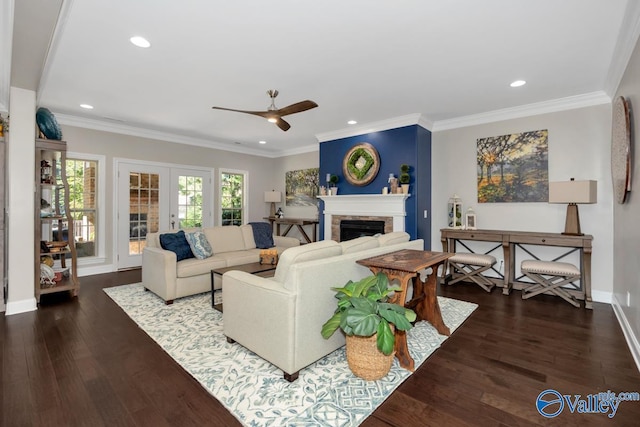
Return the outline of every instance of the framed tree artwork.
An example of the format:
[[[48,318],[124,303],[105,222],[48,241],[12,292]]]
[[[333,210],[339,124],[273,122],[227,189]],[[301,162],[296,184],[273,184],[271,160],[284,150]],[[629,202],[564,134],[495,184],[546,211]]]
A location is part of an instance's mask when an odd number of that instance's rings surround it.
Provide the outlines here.
[[[301,170],[287,171],[285,175],[286,197],[285,206],[295,206],[297,207],[316,206],[317,200],[317,196],[319,192],[319,168],[310,168]]]
[[[532,131],[477,139],[477,187],[479,203],[526,202],[548,202],[548,129]]]

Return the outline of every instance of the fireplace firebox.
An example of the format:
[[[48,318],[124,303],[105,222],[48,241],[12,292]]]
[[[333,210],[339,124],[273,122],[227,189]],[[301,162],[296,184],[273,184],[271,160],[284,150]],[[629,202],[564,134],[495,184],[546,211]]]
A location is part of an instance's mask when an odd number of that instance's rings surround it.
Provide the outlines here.
[[[385,234],[385,221],[369,220],[340,220],[340,241],[345,241],[354,239],[363,236],[371,236],[377,234]]]

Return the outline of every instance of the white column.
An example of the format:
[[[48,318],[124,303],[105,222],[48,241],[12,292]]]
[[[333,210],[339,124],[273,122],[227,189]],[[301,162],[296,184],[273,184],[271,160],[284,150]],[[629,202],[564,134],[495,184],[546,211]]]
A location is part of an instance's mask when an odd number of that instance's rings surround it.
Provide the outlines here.
[[[35,137],[35,129],[36,95],[34,91],[11,87],[10,92],[10,132],[6,143],[7,153],[6,157],[7,179],[7,219],[8,243],[7,247],[8,255],[7,271],[8,283],[8,299],[5,315],[36,310],[34,268],[35,264],[34,221]]]

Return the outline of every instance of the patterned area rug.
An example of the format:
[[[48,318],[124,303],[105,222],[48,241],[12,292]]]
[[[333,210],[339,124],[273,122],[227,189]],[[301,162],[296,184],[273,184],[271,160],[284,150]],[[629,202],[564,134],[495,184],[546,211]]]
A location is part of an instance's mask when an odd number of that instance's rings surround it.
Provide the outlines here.
[[[300,371],[299,379],[292,383],[284,381],[282,371],[237,344],[228,344],[223,334],[222,314],[211,307],[211,292],[179,299],[169,306],[151,292],[145,292],[140,283],[103,289],[107,294],[153,339],[206,389],[217,399],[245,426],[357,426],[379,406],[412,372],[400,368],[396,359],[389,374],[381,380],[367,382],[353,375],[347,365],[344,347]],[[417,369],[448,337],[438,334],[428,322],[420,322],[407,334],[409,347]],[[476,308],[475,304],[438,296],[443,319],[453,333]],[[221,299],[221,294],[215,294],[216,299]]]

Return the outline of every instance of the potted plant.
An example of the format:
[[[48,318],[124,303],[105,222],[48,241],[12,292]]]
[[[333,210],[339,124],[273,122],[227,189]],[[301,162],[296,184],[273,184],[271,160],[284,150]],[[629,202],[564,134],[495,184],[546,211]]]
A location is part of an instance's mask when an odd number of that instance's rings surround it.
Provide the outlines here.
[[[401,164],[400,168],[401,172],[399,176],[399,181],[401,185],[402,189],[403,194],[408,194],[410,178],[409,171],[410,167],[406,164]]]
[[[342,288],[331,288],[337,292],[335,296],[338,300],[336,312],[322,327],[322,336],[327,340],[339,327],[346,334],[346,348],[347,360],[350,368],[355,375],[366,380],[376,380],[385,376],[390,370],[394,355],[395,335],[394,329],[405,331],[411,329],[416,318],[416,313],[412,310],[400,305],[389,302],[389,295],[402,289],[398,286],[389,287],[388,277],[381,273],[363,278],[356,282],[350,280]]]
[[[339,179],[337,175],[331,174],[329,182],[331,195],[337,195],[338,189],[337,185],[338,179]]]

